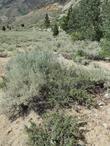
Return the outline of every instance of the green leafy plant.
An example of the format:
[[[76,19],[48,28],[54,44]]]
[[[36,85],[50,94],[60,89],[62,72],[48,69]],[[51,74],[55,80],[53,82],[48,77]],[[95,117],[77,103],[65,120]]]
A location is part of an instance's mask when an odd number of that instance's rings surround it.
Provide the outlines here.
[[[82,34],[79,32],[72,32],[71,34],[71,38],[73,42],[78,40],[82,40],[83,38],[82,39]]]
[[[33,146],[67,146],[75,146],[79,144],[81,146],[82,146],[79,142],[79,140],[83,142],[84,144],[85,139],[84,135],[84,131],[80,130],[81,126],[83,127],[86,123],[78,120],[76,117],[67,116],[63,114],[58,112],[59,113],[53,113],[45,116],[44,121],[41,125],[37,126],[35,123],[31,122],[31,126],[30,127],[26,127],[26,130],[28,134],[30,143]]]

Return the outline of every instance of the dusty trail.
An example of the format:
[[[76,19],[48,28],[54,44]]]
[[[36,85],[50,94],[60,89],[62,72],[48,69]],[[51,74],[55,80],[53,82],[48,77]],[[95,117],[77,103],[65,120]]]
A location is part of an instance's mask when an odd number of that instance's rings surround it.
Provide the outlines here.
[[[103,107],[99,110],[93,109],[95,110],[90,111],[90,113],[87,113],[88,117],[88,124],[87,128],[89,131],[86,135],[86,137],[88,144],[87,146],[110,146],[110,104],[107,104],[109,105]]]
[[[0,116],[0,146],[28,146],[28,145],[27,142],[28,144],[27,137],[28,137],[25,130],[25,125],[29,125],[31,120],[35,122],[37,124],[41,123],[41,121],[42,121],[40,117],[33,112],[31,112],[27,117],[23,118],[19,118],[13,122],[11,122],[5,117],[7,116],[1,115]]]
[[[91,64],[93,64],[98,65],[98,66],[103,68],[104,69],[110,70],[110,62],[98,61],[92,61]]]

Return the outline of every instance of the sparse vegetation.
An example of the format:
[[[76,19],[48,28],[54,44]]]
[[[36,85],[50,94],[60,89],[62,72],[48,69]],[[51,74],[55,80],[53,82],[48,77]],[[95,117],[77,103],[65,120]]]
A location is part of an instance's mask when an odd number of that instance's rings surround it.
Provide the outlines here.
[[[74,117],[69,116],[59,113],[53,113],[46,116],[45,115],[44,121],[41,125],[37,126],[35,123],[31,122],[31,126],[30,127],[26,127],[26,131],[27,131],[29,137],[30,143],[33,146],[44,146],[42,145],[49,146],[53,146],[51,145],[58,146],[68,146],[66,145],[72,146],[81,145],[79,146],[84,146],[85,139],[84,134],[84,130],[79,129],[84,126],[87,123],[79,121],[76,117],[72,118]],[[82,142],[83,144],[80,143]]]

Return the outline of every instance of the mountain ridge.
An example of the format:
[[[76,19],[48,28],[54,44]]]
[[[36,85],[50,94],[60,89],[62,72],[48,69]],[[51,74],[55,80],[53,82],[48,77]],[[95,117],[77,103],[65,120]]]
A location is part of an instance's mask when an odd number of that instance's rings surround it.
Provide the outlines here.
[[[28,14],[29,12],[35,9],[38,9],[46,5],[51,4],[57,2],[62,3],[62,4],[66,2],[67,1],[69,0],[0,0],[0,16],[4,16],[4,15],[8,17],[10,17],[22,15]]]

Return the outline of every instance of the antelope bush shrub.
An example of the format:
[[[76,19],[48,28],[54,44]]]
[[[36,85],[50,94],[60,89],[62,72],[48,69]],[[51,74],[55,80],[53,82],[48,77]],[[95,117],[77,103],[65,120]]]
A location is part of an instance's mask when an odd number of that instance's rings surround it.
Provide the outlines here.
[[[30,52],[20,53],[11,60],[7,66],[6,70],[7,70],[5,78],[5,88],[4,86],[5,95],[3,98],[3,109],[7,109],[5,113],[9,114],[9,117],[14,117],[23,114],[28,111],[32,109],[36,111],[36,110],[41,112],[41,108],[43,112],[46,108],[52,108],[56,106],[65,107],[73,105],[77,103],[77,104],[89,107],[94,105],[94,100],[93,96],[90,92],[90,88],[92,90],[94,86],[95,88],[96,83],[102,81],[103,83],[107,80],[108,82],[110,76],[107,71],[100,70],[100,68],[90,67],[92,68],[87,68],[83,66],[73,66],[69,69],[67,69],[60,64],[56,55],[46,51],[32,51]]]

